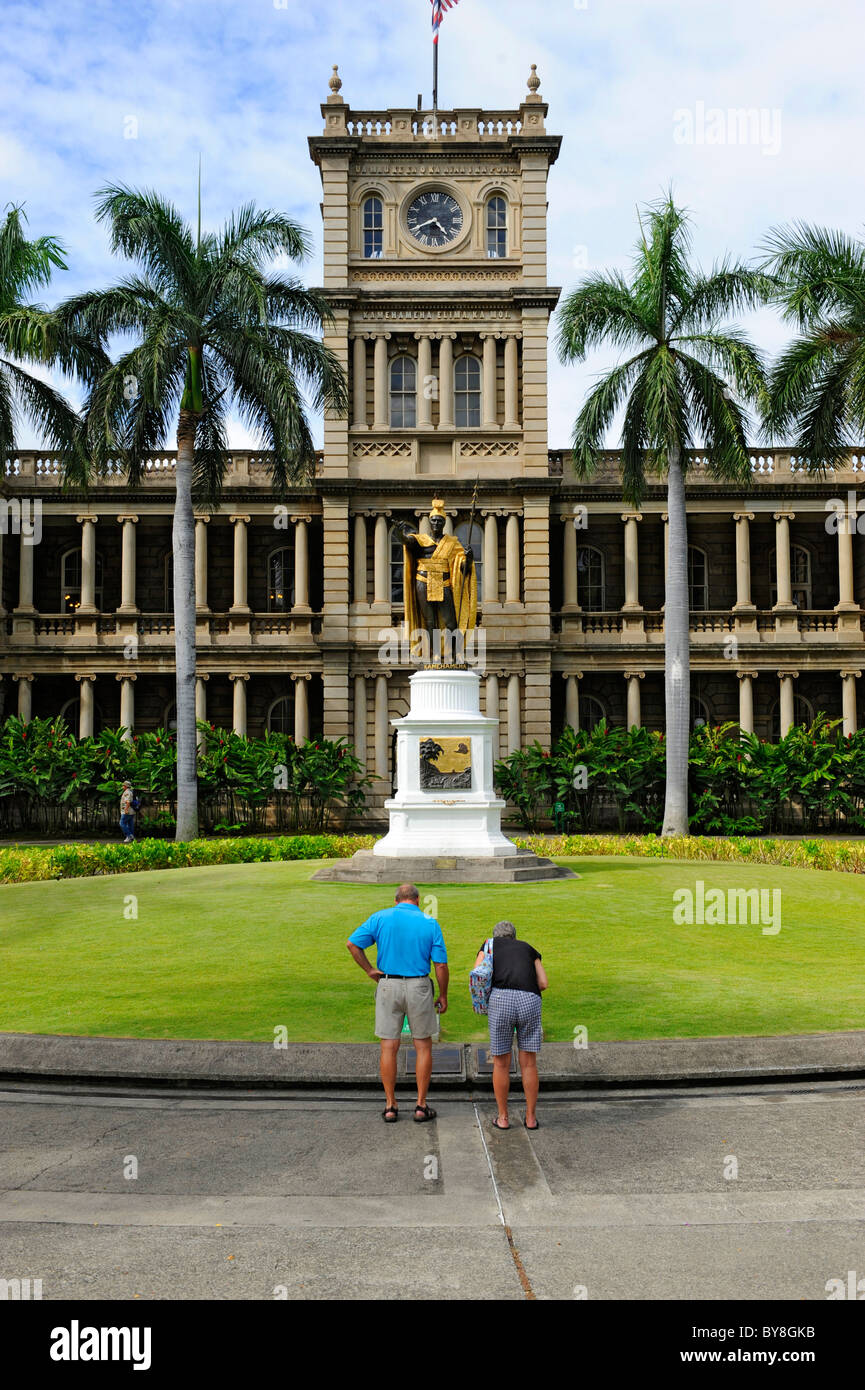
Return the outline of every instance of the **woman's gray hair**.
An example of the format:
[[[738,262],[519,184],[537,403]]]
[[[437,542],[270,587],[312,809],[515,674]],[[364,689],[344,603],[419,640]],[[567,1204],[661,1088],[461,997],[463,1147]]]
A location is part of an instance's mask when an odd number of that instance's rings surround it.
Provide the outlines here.
[[[501,920],[494,926],[493,938],[516,938],[516,929],[513,923],[506,920]]]

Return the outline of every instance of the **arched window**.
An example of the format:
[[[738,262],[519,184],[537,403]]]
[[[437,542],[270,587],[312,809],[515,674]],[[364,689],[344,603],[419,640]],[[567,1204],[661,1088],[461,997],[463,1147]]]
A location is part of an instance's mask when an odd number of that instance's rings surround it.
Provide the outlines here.
[[[578,546],[577,555],[578,585],[578,599],[581,606],[586,612],[595,612],[604,611],[606,607],[605,586],[605,562],[603,553],[593,546]]]
[[[708,565],[706,553],[701,549],[692,545],[688,545],[688,573],[689,607],[691,611],[704,611],[708,609]]]
[[[797,693],[794,693],[794,704],[793,721],[795,726],[810,726],[815,718],[813,708],[809,701]],[[770,710],[771,724],[771,738],[773,742],[778,742],[781,736],[780,725],[780,698],[775,700]]]
[[[415,359],[407,356],[400,356],[393,359],[390,365],[390,424],[392,428],[415,428],[417,419],[417,368]]]
[[[77,611],[81,602],[82,564],[82,549],[78,547],[65,551],[61,560],[60,611],[64,613],[73,613]],[[94,603],[97,609],[101,609],[103,600],[103,563],[101,555],[98,551],[96,555],[95,572]]]
[[[294,606],[294,554],[292,546],[284,546],[270,553],[268,560],[268,612],[287,612]]]
[[[470,355],[463,355],[455,361],[454,371],[455,421],[456,427],[479,427],[481,422],[481,363],[477,357]]]
[[[167,731],[176,732],[177,726],[176,701],[171,701],[166,706],[163,714],[162,725]]]
[[[581,695],[579,704],[580,722],[580,729],[590,733],[599,723],[606,718],[606,711],[601,701],[592,695]]]
[[[168,613],[173,612],[174,606],[173,565],[173,552],[169,550],[164,557],[163,569],[164,605],[163,612]]]
[[[401,537],[392,529],[390,533],[390,582],[391,604],[403,606],[404,598],[403,574],[404,570],[404,549]]]
[[[790,548],[791,582],[792,598],[794,605],[801,609],[810,609],[812,605],[811,555],[807,548],[799,544],[792,544]],[[770,552],[770,566],[772,575],[771,592],[771,602],[773,606],[777,603],[777,562],[776,549]]]
[[[383,208],[381,199],[375,196],[370,196],[364,201],[362,214],[363,256],[367,259],[377,259],[382,258],[383,250]]]
[[[504,198],[498,195],[489,199],[487,203],[486,223],[487,253],[488,258],[503,258],[507,256],[507,206]]]
[[[294,735],[294,691],[292,682],[292,692],[276,699],[270,706],[267,713],[267,731]]]
[[[469,521],[458,523],[455,529],[455,534],[465,549],[471,546],[473,553],[473,563],[477,578],[477,590],[479,602],[482,591],[483,567],[483,528],[476,520],[472,526],[471,537],[469,535]]]
[[[707,702],[699,696],[692,695],[690,699],[690,720],[691,728],[695,729],[712,723],[712,716],[710,708]]]

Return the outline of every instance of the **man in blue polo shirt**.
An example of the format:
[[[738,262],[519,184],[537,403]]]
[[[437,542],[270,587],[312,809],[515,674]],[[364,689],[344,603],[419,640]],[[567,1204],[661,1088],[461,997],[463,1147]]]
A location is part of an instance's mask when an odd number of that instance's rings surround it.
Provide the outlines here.
[[[413,1120],[420,1123],[435,1119],[436,1112],[425,1103],[432,1069],[432,1038],[436,1013],[446,1012],[449,975],[445,943],[438,922],[421,912],[417,887],[406,883],[398,889],[393,907],[374,913],[347,941],[347,948],[357,963],[376,984],[375,1031],[381,1042],[380,1073],[386,1096],[385,1123],[396,1123],[399,1117],[395,1096],[398,1051],[404,1016],[408,1018],[416,1053],[417,1102]],[[364,951],[375,942],[377,950],[376,968],[369,963]],[[439,996],[434,1004],[434,987],[429,973],[432,962],[438,982]]]

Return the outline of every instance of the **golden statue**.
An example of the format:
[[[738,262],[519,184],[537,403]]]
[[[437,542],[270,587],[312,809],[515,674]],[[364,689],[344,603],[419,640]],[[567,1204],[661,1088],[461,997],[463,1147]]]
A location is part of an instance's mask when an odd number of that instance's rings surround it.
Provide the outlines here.
[[[443,499],[433,499],[429,522],[430,533],[411,531],[405,524],[395,523],[395,529],[404,541],[404,592],[406,631],[413,654],[430,657],[423,649],[424,633],[433,653],[452,651],[457,631],[462,635],[456,644],[463,651],[466,633],[477,624],[477,580],[472,547],[464,548],[457,537],[444,533],[446,518]]]

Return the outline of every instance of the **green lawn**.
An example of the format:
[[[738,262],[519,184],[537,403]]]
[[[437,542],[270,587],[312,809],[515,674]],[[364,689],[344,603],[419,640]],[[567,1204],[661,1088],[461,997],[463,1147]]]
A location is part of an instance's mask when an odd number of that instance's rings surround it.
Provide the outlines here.
[[[531,886],[437,886],[438,914],[448,945],[452,975],[450,1007],[442,1022],[442,1040],[484,1040],[487,1022],[471,1012],[466,978],[480,943],[498,918],[508,917],[542,953],[552,985],[543,1002],[546,1038],[565,1041],[583,1024],[592,1040],[824,1031],[865,1028],[865,881],[858,875],[732,864],[586,858],[570,861],[581,878]],[[316,864],[310,861],[221,866],[0,887],[0,1031],[154,1037],[271,1040],[275,1026],[286,1024],[292,1041],[372,1040],[373,990],[344,950],[345,938],[370,912],[392,900],[392,889],[310,883]],[[673,892],[701,881],[713,888],[781,888],[782,925],[778,935],[764,936],[760,926],[673,925]],[[137,920],[130,919],[128,894],[137,897]]]

